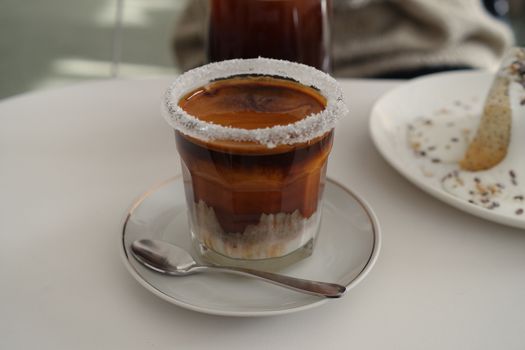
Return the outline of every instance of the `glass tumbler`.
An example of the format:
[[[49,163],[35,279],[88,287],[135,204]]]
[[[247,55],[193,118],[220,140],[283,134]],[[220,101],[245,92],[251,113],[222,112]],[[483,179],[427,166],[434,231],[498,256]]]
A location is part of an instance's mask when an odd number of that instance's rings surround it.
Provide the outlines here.
[[[187,72],[177,78],[166,93],[163,105],[164,116],[175,131],[177,149],[181,159],[191,236],[197,251],[204,259],[216,263],[256,268],[279,268],[308,256],[312,253],[321,220],[322,198],[328,157],[331,149],[336,121],[347,113],[340,88],[335,80],[326,74],[307,65],[272,59],[258,58],[230,60],[206,65]]]

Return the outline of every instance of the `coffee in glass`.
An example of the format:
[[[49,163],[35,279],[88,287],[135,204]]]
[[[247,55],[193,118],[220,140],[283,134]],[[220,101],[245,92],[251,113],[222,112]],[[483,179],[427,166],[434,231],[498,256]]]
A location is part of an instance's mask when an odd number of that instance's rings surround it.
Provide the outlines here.
[[[332,0],[209,0],[210,8],[209,31],[207,47],[208,59],[212,62],[236,58],[248,58],[265,57],[288,60],[306,64],[329,73],[331,67],[330,28],[330,16]]]
[[[322,195],[328,157],[332,144],[334,122],[346,112],[339,88],[332,78],[310,67],[288,62],[266,59],[227,61],[208,65],[186,73],[173,84],[166,96],[166,117],[175,130],[177,148],[181,158],[189,214],[191,235],[199,253],[204,257],[214,262],[253,267],[281,267],[311,254],[320,224]]]

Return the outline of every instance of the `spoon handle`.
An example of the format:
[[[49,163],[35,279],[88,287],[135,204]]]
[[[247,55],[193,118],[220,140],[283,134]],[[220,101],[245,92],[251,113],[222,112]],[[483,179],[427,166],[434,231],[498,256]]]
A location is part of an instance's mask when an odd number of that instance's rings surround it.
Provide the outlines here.
[[[255,277],[261,280],[297,291],[313,295],[326,297],[329,298],[337,298],[343,295],[346,290],[344,286],[338,284],[315,281],[302,279],[273,273],[264,271],[254,270],[246,268],[237,267],[215,266],[207,266],[207,268],[214,270]]]

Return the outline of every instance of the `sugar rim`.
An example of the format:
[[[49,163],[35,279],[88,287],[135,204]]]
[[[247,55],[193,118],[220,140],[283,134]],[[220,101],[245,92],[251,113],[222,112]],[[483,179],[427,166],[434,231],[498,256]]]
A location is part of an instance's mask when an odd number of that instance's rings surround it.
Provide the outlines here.
[[[307,65],[281,60],[262,58],[236,59],[208,64],[191,70],[179,76],[171,85],[166,92],[162,103],[162,113],[167,122],[175,129],[188,136],[206,142],[216,140],[245,141],[258,143],[271,148],[281,145],[289,145],[299,143],[303,143],[320,136],[333,129],[338,119],[348,113],[348,109],[343,100],[343,93],[337,81],[327,74]],[[327,102],[325,109],[318,113],[312,114],[292,124],[255,129],[244,129],[224,126],[201,120],[189,114],[178,105],[179,100],[189,92],[217,79],[230,77],[238,75],[264,75],[275,76],[294,80],[306,86],[310,86],[318,89],[320,94],[326,98]]]

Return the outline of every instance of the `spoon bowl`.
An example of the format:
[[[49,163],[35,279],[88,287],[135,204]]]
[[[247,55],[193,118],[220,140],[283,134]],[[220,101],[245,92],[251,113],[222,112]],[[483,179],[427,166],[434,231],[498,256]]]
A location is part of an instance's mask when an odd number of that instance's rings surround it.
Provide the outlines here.
[[[177,276],[182,276],[196,272],[197,263],[187,251],[175,245],[160,241],[147,239],[143,239],[134,241],[131,246],[134,257],[140,262],[151,269],[161,273]]]

